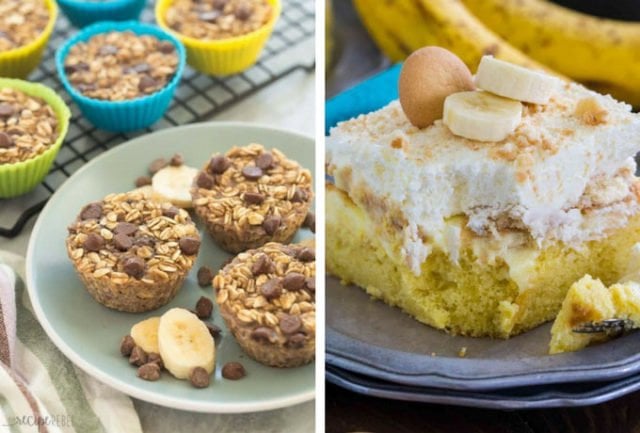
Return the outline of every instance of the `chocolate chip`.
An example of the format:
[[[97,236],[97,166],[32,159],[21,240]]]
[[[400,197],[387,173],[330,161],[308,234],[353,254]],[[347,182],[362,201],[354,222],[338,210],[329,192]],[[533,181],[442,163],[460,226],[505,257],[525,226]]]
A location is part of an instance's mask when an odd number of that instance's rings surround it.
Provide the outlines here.
[[[276,333],[273,329],[266,327],[262,326],[256,328],[252,331],[250,335],[253,340],[261,342],[268,343],[275,342],[276,337]]]
[[[244,195],[244,200],[246,204],[251,205],[259,205],[263,203],[265,199],[264,195],[257,193],[249,192],[245,192]]]
[[[275,272],[275,265],[271,259],[265,254],[261,254],[261,255],[257,257],[256,261],[252,264],[251,271],[254,277],[256,277],[263,274],[267,274]]]
[[[293,334],[299,331],[302,327],[302,321],[299,316],[286,314],[282,314],[279,318],[279,326],[283,333],[288,335]]]
[[[219,338],[221,335],[221,328],[214,324],[206,324],[208,330],[212,337],[215,339]]]
[[[195,237],[187,236],[179,239],[179,246],[182,252],[187,255],[194,255],[198,253],[200,245],[200,240]]]
[[[253,9],[250,4],[244,3],[243,2],[235,11],[235,16],[240,20],[245,21],[249,19],[253,13]]]
[[[135,181],[135,186],[138,188],[152,184],[152,180],[151,177],[147,176],[139,176]]]
[[[11,116],[15,114],[15,110],[13,106],[9,104],[3,103],[4,104],[0,104],[0,117],[6,118]]]
[[[119,222],[114,229],[114,233],[117,234],[132,235],[138,230],[139,226],[135,224],[127,222]]]
[[[238,380],[246,376],[246,372],[242,364],[238,362],[228,362],[223,366],[222,371],[222,375],[225,379],[234,380]]]
[[[160,369],[164,369],[164,364],[160,354],[151,352],[152,353],[148,353],[147,360],[147,364],[153,363],[157,365]]]
[[[149,64],[145,62],[143,62],[138,64],[131,67],[130,68],[132,72],[140,73],[140,74],[148,72],[152,69],[151,68]]]
[[[155,247],[155,242],[156,242],[154,238],[149,236],[141,236],[134,239],[134,245],[139,246]]]
[[[212,189],[214,185],[214,178],[208,174],[204,172],[201,172],[198,176],[196,180],[196,183],[199,188],[208,189]]]
[[[300,290],[304,287],[305,283],[305,276],[297,272],[293,272],[286,275],[282,280],[282,284],[285,289],[291,291],[295,291]]]
[[[255,162],[257,167],[261,168],[262,170],[266,170],[272,168],[274,163],[274,159],[272,154],[268,152],[266,152],[261,154],[257,157]]]
[[[305,247],[297,251],[296,258],[302,262],[310,262],[315,260],[315,251],[314,249]]]
[[[262,169],[256,166],[245,166],[242,170],[242,174],[246,179],[255,181],[256,180],[260,179],[261,176],[262,178],[263,173]]]
[[[103,237],[96,233],[92,233],[88,235],[83,244],[83,248],[87,251],[92,252],[97,252],[101,250],[104,246],[105,242]]]
[[[213,2],[213,6],[215,9],[222,10],[227,5],[229,0],[214,0]]]
[[[100,219],[102,216],[102,204],[98,203],[91,203],[83,208],[80,214],[80,220],[96,219]]]
[[[303,346],[304,346],[307,336],[303,333],[295,333],[287,338],[287,340],[285,344],[287,347],[295,348],[299,348]]]
[[[272,215],[265,218],[262,225],[263,228],[268,235],[273,235],[277,230],[280,226],[282,221],[281,217],[276,215]]]
[[[0,148],[6,149],[10,148],[14,146],[14,141],[12,137],[8,134],[4,132],[0,132]]]
[[[113,243],[116,248],[120,251],[126,251],[130,249],[133,245],[133,241],[129,235],[122,233],[119,234],[116,234],[113,238]]]
[[[293,202],[305,202],[307,199],[307,193],[303,190],[297,187],[290,201]]]
[[[138,86],[138,88],[140,92],[145,92],[150,89],[156,86],[157,82],[151,77],[147,75],[143,75],[140,79]]]
[[[77,86],[78,89],[83,93],[96,90],[97,86],[93,83],[79,83]]]
[[[132,351],[129,358],[129,363],[133,365],[140,366],[141,366],[147,363],[147,355],[145,351],[139,346],[135,346],[132,350]]]
[[[196,315],[201,319],[207,319],[211,317],[213,309],[213,304],[211,300],[203,296],[197,301],[195,309]]]
[[[207,11],[199,13],[198,15],[198,19],[205,22],[212,23],[216,22],[218,18],[222,15],[220,11],[216,10],[210,10],[212,11]]]
[[[184,163],[184,158],[181,154],[177,153],[178,154],[173,155],[169,162],[170,165],[174,167],[178,167],[183,165]]]
[[[197,275],[198,285],[201,287],[207,287],[211,285],[214,275],[213,270],[207,266],[203,266],[198,269]]]
[[[169,54],[175,52],[175,48],[174,44],[169,41],[161,41],[158,46],[158,49],[161,53],[165,54]]]
[[[304,222],[303,221],[303,226],[309,229],[313,233],[315,233],[315,229],[316,221],[315,214],[311,212],[309,212],[306,216]]]
[[[165,209],[163,209],[163,216],[173,219],[178,215],[180,211],[177,207],[173,206],[170,207]]]
[[[117,54],[119,50],[116,46],[109,44],[105,45],[104,45],[98,50],[98,54],[101,56],[113,55]]]
[[[65,64],[64,71],[67,75],[71,75],[75,73],[76,72],[84,71],[88,71],[90,69],[88,64],[83,62],[81,62],[71,65],[66,65]]]
[[[274,278],[267,281],[260,286],[260,293],[268,300],[270,300],[279,297],[282,292],[281,280],[277,278]]]
[[[137,376],[144,380],[151,381],[157,381],[160,377],[160,368],[158,364],[154,363],[146,363],[138,368],[137,372]]]
[[[163,158],[158,158],[153,161],[150,164],[148,169],[150,174],[152,175],[156,173],[163,168],[167,166],[167,161]]]
[[[190,372],[189,379],[192,385],[197,388],[205,388],[209,386],[210,380],[210,376],[208,372],[204,368],[200,367],[196,367]]]
[[[209,171],[213,174],[221,174],[225,172],[231,165],[231,161],[223,155],[218,155],[213,157],[210,161],[209,166]]]
[[[120,351],[121,355],[129,357],[131,355],[132,351],[135,346],[135,342],[131,336],[129,335],[125,335],[127,336],[124,336],[121,342]]]
[[[131,276],[137,279],[143,278],[145,271],[145,263],[143,259],[139,257],[135,256],[131,256],[124,259],[122,267],[124,271],[127,275]]]
[[[308,290],[313,293],[315,293],[316,286],[315,283],[315,278],[309,277],[305,279],[305,285]]]

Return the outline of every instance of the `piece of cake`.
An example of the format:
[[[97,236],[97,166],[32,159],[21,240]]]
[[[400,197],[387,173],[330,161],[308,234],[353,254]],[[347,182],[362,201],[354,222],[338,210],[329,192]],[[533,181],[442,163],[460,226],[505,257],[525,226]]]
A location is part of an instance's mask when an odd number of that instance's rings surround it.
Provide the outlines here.
[[[573,331],[578,327],[593,322],[598,322],[609,319],[629,320],[634,323],[640,324],[640,285],[635,282],[628,282],[615,284],[608,288],[599,280],[594,280],[590,275],[586,275],[571,286],[551,329],[551,339],[548,353],[553,354],[579,350],[594,343],[608,340],[611,336],[605,332],[597,333],[581,333]]]
[[[498,141],[480,141],[453,134],[448,126],[447,101],[443,119],[421,129],[410,123],[398,100],[375,112],[338,124],[326,140],[327,170],[333,181],[326,187],[326,260],[329,273],[364,288],[370,295],[398,307],[420,321],[453,334],[507,338],[555,318],[571,284],[587,273],[611,285],[626,272],[632,246],[640,240],[640,211],[634,155],[640,150],[640,119],[629,106],[575,84],[562,84],[555,87],[546,104],[522,104],[522,113],[513,132]],[[482,97],[481,92],[468,92],[474,97]]]

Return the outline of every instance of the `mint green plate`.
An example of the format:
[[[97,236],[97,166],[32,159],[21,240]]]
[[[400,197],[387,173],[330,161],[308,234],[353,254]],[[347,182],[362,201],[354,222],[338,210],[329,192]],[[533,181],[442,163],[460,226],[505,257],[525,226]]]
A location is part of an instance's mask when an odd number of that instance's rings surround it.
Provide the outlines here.
[[[205,264],[216,270],[230,256],[216,246],[198,222],[204,240],[197,262],[178,296],[163,308],[147,313],[137,314],[117,312],[98,304],[86,291],[68,259],[65,248],[66,229],[84,204],[100,199],[110,193],[131,190],[136,177],[145,174],[150,161],[158,157],[169,157],[177,152],[182,153],[188,165],[200,168],[213,152],[224,152],[234,145],[243,145],[253,142],[261,143],[268,148],[276,147],[314,173],[314,139],[289,132],[240,123],[206,123],[170,129],[136,138],[105,153],[79,170],[56,192],[40,215],[32,234],[27,254],[27,286],[36,315],[52,341],[76,365],[99,380],[131,396],[153,403],[173,408],[203,412],[252,412],[288,406],[312,399],[314,395],[314,364],[292,369],[280,369],[263,366],[244,354],[232,336],[226,329],[218,311],[214,310],[213,323],[223,328],[223,337],[217,348],[215,376],[207,389],[195,389],[188,382],[175,379],[165,371],[158,382],[147,382],[136,377],[136,371],[119,352],[120,338],[128,333],[133,324],[145,318],[158,315],[173,307],[193,308],[199,297],[204,295],[214,300],[212,288],[201,289],[196,283],[196,270]],[[221,378],[221,366],[230,361],[241,361],[247,370],[247,376],[238,382]],[[300,230],[295,241],[312,236],[309,230]]]

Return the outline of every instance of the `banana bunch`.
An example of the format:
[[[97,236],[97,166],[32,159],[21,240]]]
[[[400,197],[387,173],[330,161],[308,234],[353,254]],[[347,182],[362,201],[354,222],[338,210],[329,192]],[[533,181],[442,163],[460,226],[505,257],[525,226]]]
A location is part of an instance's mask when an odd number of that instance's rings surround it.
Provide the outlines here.
[[[473,71],[484,54],[492,54],[497,58],[525,67],[543,70],[584,83],[590,87],[640,106],[640,23],[629,23],[599,18],[567,9],[545,0],[396,0],[382,1],[352,0],[364,24],[382,51],[394,61],[403,60],[414,50],[427,45],[439,45],[457,54]]]

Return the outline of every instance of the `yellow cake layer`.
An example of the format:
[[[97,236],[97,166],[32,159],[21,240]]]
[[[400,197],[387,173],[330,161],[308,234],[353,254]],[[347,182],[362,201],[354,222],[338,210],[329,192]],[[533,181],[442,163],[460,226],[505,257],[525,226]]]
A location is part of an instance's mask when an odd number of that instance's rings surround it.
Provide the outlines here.
[[[624,228],[615,230],[602,240],[586,242],[577,249],[572,249],[559,242],[553,243],[541,249],[531,245],[510,248],[495,255],[486,252],[495,248],[490,240],[469,235],[462,237],[457,264],[450,260],[450,255],[434,243],[433,250],[421,267],[421,276],[416,276],[400,258],[400,246],[383,245],[380,240],[382,236],[366,213],[355,205],[346,194],[331,185],[327,185],[326,206],[326,260],[328,272],[340,278],[343,283],[352,283],[364,288],[370,295],[403,310],[421,322],[454,334],[507,338],[532,328],[555,317],[571,284],[588,273],[606,284],[614,284],[627,270],[631,249],[640,239],[640,216],[634,216]],[[460,218],[448,221],[452,226],[460,225]]]

